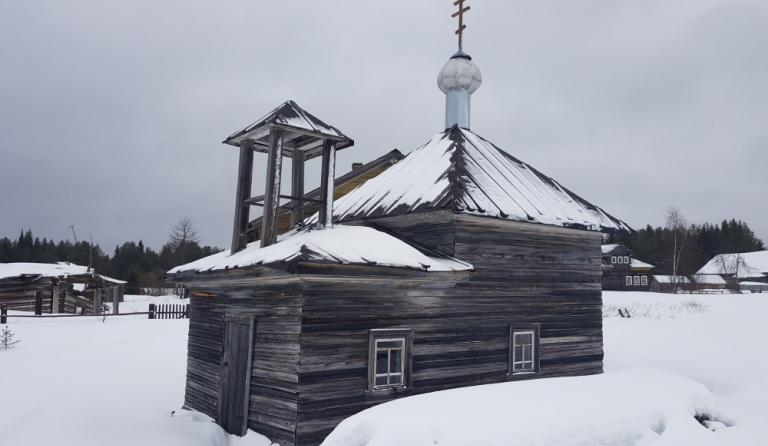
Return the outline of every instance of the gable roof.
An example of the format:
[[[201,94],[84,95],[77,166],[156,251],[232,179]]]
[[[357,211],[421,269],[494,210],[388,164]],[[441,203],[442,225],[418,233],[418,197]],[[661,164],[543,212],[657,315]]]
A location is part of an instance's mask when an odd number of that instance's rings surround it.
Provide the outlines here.
[[[691,282],[689,278],[685,276],[659,275],[652,275],[653,279],[657,282],[661,284],[671,284],[674,280],[678,284],[690,284]]]
[[[231,255],[229,250],[221,252],[170,270],[168,274],[176,274],[186,272],[200,272],[304,261],[318,263],[331,263],[385,266],[420,270],[429,272],[436,271],[467,271],[473,268],[471,264],[431,251],[424,251],[388,233],[367,226],[356,226],[336,225],[331,228],[320,230],[306,228],[289,233],[282,240],[261,249],[258,242],[251,243],[246,248]]]
[[[286,131],[284,156],[291,157],[295,150],[300,150],[306,153],[305,158],[309,159],[319,155],[322,144],[322,139],[331,139],[337,141],[336,149],[340,150],[352,146],[354,142],[334,126],[329,125],[300,107],[294,101],[288,100],[254,123],[234,133],[222,142],[229,145],[238,146],[245,141],[249,141],[257,151],[267,151],[269,147],[270,130],[276,127]]]
[[[697,272],[697,274],[734,274],[738,271],[738,278],[759,278],[768,275],[768,250],[744,253],[740,253],[721,254],[714,257]]]
[[[410,153],[407,157],[388,170],[337,201],[334,206],[334,218],[343,221],[398,215],[433,209],[452,209],[456,212],[504,219],[594,230],[631,230],[628,225],[578,196],[559,183],[469,130],[455,126],[434,136],[429,142]]]

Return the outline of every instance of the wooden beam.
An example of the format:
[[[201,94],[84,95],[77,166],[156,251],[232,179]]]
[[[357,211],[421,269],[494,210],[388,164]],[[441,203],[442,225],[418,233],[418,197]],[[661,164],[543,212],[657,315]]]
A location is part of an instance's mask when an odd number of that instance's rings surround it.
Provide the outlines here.
[[[336,142],[332,140],[325,140],[323,146],[321,180],[321,198],[322,202],[319,213],[318,225],[329,228],[332,227],[334,191],[335,163]]]
[[[249,219],[249,205],[245,202],[251,193],[253,166],[253,151],[249,143],[245,142],[241,144],[238,171],[238,177],[236,189],[235,211],[231,250],[232,254],[243,249],[246,245],[246,239],[245,235]]]
[[[279,199],[281,182],[283,150],[284,146],[284,134],[283,130],[276,128],[272,128],[270,138],[270,150],[268,156],[268,161],[265,190],[265,198],[262,228],[261,247],[265,247],[275,243],[277,239],[277,230]]]
[[[292,161],[292,184],[291,195],[295,197],[292,203],[291,224],[291,228],[296,227],[303,219],[304,189],[304,175],[305,167],[304,152],[296,151]]]

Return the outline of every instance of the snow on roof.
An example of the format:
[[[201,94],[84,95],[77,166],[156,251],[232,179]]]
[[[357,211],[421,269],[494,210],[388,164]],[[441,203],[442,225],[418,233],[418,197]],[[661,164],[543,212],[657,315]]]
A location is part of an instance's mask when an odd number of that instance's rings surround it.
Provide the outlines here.
[[[675,276],[669,275],[654,275],[653,278],[659,283],[668,284],[672,283]],[[678,283],[688,284],[692,282],[685,276],[676,276],[677,278],[674,283]]]
[[[692,277],[696,283],[710,285],[726,285],[727,282],[722,276],[714,274],[697,274]]]
[[[26,263],[20,262],[18,263],[6,263],[0,264],[0,279],[25,275],[51,277],[66,277],[72,275],[77,275],[88,274],[89,271],[87,267],[65,262],[59,262],[54,264],[44,263]]]
[[[602,244],[601,247],[602,254],[607,254],[609,253],[619,246],[619,244]]]
[[[171,269],[168,274],[173,274],[188,271],[206,271],[271,264],[296,260],[409,268],[428,271],[464,271],[473,269],[471,264],[445,256],[439,257],[427,255],[409,244],[389,234],[369,227],[337,225],[332,228],[323,230],[305,229],[287,234],[277,243],[264,248],[259,247],[259,241],[251,243],[243,250],[231,255],[229,250]]]
[[[224,143],[236,145],[245,137],[257,130],[275,125],[285,127],[339,140],[350,141],[349,138],[336,128],[323,122],[318,118],[303,109],[293,101],[289,100],[282,104],[254,123],[234,133],[227,138]]]
[[[405,159],[335,202],[334,217],[341,221],[401,214],[427,209],[453,209],[461,213],[521,221],[590,229],[631,230],[626,224],[579,197],[554,180],[508,154],[488,141],[468,130],[454,127],[434,136],[429,142],[412,152]]]
[[[655,268],[655,266],[651,264],[641,261],[635,258],[631,258],[630,263],[630,267],[633,268],[649,268],[647,269]]]
[[[64,277],[92,274],[88,267],[67,262],[47,263],[32,263],[19,262],[15,263],[0,263],[0,279],[22,276]],[[97,274],[95,276],[99,277],[108,282],[119,284],[125,284],[127,282]]]
[[[738,271],[738,278],[750,278],[763,277],[768,274],[768,250],[762,251],[743,253],[739,253],[721,254],[714,257],[697,272],[697,274],[736,274]]]

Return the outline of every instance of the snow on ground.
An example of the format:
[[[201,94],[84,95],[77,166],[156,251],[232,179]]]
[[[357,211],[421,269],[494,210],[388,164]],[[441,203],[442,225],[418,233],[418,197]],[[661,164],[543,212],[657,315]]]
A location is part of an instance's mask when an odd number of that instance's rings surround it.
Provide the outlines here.
[[[538,380],[480,386],[411,397],[371,408],[344,421],[324,442],[324,446],[399,445],[427,446],[480,445],[568,446],[607,445],[740,445],[747,446],[767,444],[768,431],[764,418],[768,413],[768,364],[762,329],[768,304],[766,295],[674,295],[639,292],[605,292],[605,375]],[[628,308],[634,317],[627,319],[618,317],[618,308]],[[714,430],[705,429],[694,417],[698,416],[711,419],[704,423]]]
[[[185,381],[187,320],[150,320],[143,316],[110,317],[104,322],[95,317],[26,319],[10,317],[8,326],[21,341],[15,349],[0,352],[0,446],[269,446],[267,439],[253,433],[242,439],[228,435],[207,417],[184,411],[172,417],[171,412],[182,407]]]
[[[605,292],[606,374],[586,377],[546,379],[481,386],[417,396],[374,407],[346,420],[326,441],[326,446],[401,445],[518,445],[527,446],[722,445],[747,446],[767,444],[768,432],[768,363],[762,330],[768,303],[767,295],[673,295],[633,292]],[[185,379],[187,320],[149,320],[144,316],[127,316],[101,321],[95,317],[27,319],[9,317],[9,326],[22,342],[11,351],[0,351],[0,446],[182,446],[267,446],[269,440],[252,432],[243,439],[227,435],[206,416],[177,409],[182,405]],[[147,298],[127,296],[127,302],[139,305],[180,302],[174,297]],[[693,417],[706,414],[714,431],[703,428]],[[618,308],[630,309],[631,319],[618,318]]]

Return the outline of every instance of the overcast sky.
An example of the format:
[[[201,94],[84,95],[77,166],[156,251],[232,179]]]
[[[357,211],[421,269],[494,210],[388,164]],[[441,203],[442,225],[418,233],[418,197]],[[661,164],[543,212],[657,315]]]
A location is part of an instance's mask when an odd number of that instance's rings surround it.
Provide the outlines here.
[[[74,224],[81,239],[91,234],[109,252],[122,240],[141,240],[158,249],[166,240],[170,228],[184,215],[192,218],[203,242],[228,247],[232,223],[238,151],[220,141],[289,98],[355,139],[355,147],[340,153],[336,173],[346,173],[353,161],[368,161],[395,147],[408,153],[443,128],[444,98],[434,83],[439,69],[455,49],[452,0],[404,1],[318,0],[199,2],[184,0],[126,1],[0,0],[0,235],[16,236],[21,228],[31,228],[35,234],[61,240],[72,236],[66,226]],[[469,14],[465,48],[483,72],[484,83],[473,97],[472,129],[633,226],[660,225],[666,206],[678,205],[691,222],[717,221],[730,216],[747,221],[763,239],[768,234],[768,2],[733,0],[474,0]],[[263,191],[264,155],[257,154],[253,194]]]

